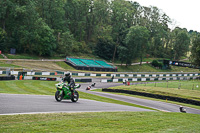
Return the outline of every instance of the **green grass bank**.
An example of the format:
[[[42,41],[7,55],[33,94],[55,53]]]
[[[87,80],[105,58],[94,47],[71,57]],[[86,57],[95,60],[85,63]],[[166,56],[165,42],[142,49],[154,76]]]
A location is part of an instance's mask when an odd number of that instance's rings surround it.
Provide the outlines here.
[[[196,133],[200,131],[200,122],[199,124],[200,115],[192,114],[175,113],[157,112],[101,112],[97,113],[69,113],[47,114],[25,115],[20,115],[0,116],[0,128],[1,132],[12,132],[16,133],[23,132],[58,132],[75,133],[79,132],[84,133],[118,133],[131,132],[129,133],[137,132],[148,133],[146,132],[163,133],[169,132],[178,133],[189,133],[193,132]]]

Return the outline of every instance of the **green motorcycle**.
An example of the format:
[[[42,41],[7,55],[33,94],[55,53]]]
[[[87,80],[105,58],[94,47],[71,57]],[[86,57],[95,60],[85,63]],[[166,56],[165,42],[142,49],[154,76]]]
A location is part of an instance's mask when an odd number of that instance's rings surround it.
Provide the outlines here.
[[[60,82],[60,83],[55,84],[55,85],[57,89],[56,93],[55,94],[55,99],[59,102],[63,99],[71,99],[72,102],[77,102],[79,98],[79,94],[75,89],[80,88],[81,85],[77,84],[74,86],[74,90],[73,95],[71,95],[71,92],[69,87],[67,83]]]

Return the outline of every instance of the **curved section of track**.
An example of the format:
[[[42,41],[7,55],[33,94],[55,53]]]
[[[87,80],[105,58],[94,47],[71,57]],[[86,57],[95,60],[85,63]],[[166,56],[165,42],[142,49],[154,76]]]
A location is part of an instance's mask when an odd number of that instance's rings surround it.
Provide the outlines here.
[[[145,99],[138,98],[127,96],[113,94],[107,93],[97,92],[91,91],[87,91],[84,89],[83,88],[86,88],[88,85],[88,83],[84,83],[86,84],[82,84],[82,90],[81,88],[80,91],[86,92],[92,94],[101,96],[117,100],[120,100],[126,102],[135,104],[152,108],[162,111],[171,112],[180,112],[180,108],[179,110],[180,105],[174,104],[158,101],[149,100]],[[99,83],[94,87],[97,88],[107,88],[107,87],[123,85],[122,83]],[[183,107],[186,109],[187,113],[200,114],[200,110],[188,107]]]

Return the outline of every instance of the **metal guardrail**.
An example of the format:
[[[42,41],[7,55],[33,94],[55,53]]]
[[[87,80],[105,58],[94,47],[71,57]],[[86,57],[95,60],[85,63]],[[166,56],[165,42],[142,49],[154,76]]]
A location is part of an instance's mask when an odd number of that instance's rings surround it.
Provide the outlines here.
[[[183,76],[196,76],[200,75],[200,73],[194,72],[183,72],[181,73],[182,72],[177,73],[179,72],[170,73],[172,72],[166,73],[168,72],[162,73],[164,72],[154,73],[145,73],[147,72],[139,73],[124,73],[126,74],[118,73],[102,73],[104,74],[96,73],[83,73],[71,72],[71,75],[76,76],[84,76],[101,77],[114,77],[112,78],[117,77],[168,77],[173,76],[171,77],[180,76],[178,77]],[[55,75],[60,74],[62,75],[68,72],[70,71],[56,71],[52,72],[51,70],[51,72],[45,71],[41,72],[30,70],[31,71],[26,71],[29,69],[23,69],[23,72],[26,72],[28,76],[29,75]],[[10,69],[11,74],[17,74],[21,71],[15,71]],[[5,74],[7,70],[5,71],[0,71],[0,74]]]

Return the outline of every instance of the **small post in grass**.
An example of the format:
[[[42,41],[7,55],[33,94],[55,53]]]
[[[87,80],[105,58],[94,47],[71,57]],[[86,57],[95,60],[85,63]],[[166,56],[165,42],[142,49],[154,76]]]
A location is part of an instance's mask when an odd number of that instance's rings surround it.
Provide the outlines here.
[[[181,84],[180,82],[178,89],[181,89]]]
[[[168,80],[167,82],[167,89],[168,87]]]
[[[155,88],[156,86],[156,81],[155,83]]]
[[[194,88],[194,83],[192,89],[193,91]]]

